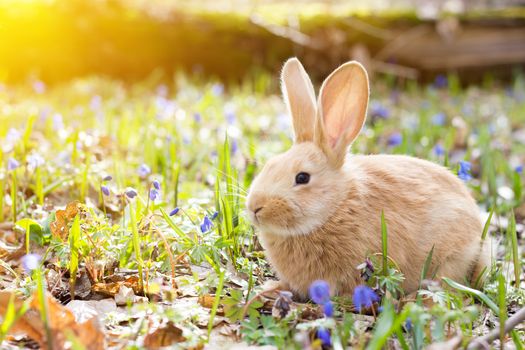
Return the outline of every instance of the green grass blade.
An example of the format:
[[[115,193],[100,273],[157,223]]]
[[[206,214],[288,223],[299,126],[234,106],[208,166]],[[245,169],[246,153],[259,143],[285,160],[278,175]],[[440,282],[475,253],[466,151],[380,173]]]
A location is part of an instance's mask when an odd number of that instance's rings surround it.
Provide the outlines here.
[[[78,249],[80,241],[80,224],[79,215],[77,214],[74,220],[69,233],[70,253],[69,269],[70,271],[70,288],[71,298],[74,299],[75,293],[75,289],[76,277],[78,269],[79,263],[79,253]]]
[[[505,279],[501,271],[498,275],[498,298],[499,310],[498,314],[499,318],[500,338],[501,350],[504,346],[505,336],[505,328],[504,326],[507,318],[506,295],[506,286]]]
[[[463,285],[448,278],[444,277],[442,279],[446,284],[455,289],[473,296],[487,305],[494,313],[499,314],[499,308],[487,295],[482,292]]]
[[[495,209],[495,207],[493,206],[487,219],[484,225],[484,226],[481,238],[483,242],[484,241],[488,233],[488,232],[490,225]]]
[[[514,270],[515,286],[520,286],[520,282],[521,276],[520,278],[521,268],[521,258],[519,254],[517,238],[516,225],[515,216],[513,212],[511,212],[511,216],[509,222],[507,233],[509,240],[511,244],[512,258],[513,258]]]
[[[219,279],[216,291],[216,295],[213,303],[208,324],[208,331],[207,335],[209,340],[213,326],[214,319],[216,315],[221,298],[224,281],[224,279],[225,273],[223,269],[219,274]]]

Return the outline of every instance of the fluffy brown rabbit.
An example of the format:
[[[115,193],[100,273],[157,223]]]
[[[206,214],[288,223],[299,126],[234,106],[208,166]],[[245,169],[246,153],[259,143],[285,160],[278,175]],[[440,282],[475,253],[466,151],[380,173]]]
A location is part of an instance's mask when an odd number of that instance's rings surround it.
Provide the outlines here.
[[[323,82],[317,102],[311,81],[301,64],[295,57],[286,62],[282,71],[282,91],[293,121],[295,136],[294,144],[288,151],[269,160],[252,184],[247,199],[247,208],[252,221],[258,229],[261,243],[272,266],[278,275],[281,288],[290,290],[302,297],[307,296],[309,286],[314,280],[323,279],[329,283],[333,294],[348,294],[362,281],[357,267],[368,255],[381,252],[381,212],[384,211],[388,230],[388,254],[397,264],[405,277],[402,288],[408,293],[417,289],[424,262],[434,245],[431,270],[437,269],[437,274],[462,282],[475,279],[489,262],[488,254],[481,241],[482,228],[477,205],[464,184],[446,168],[425,160],[399,155],[348,155],[348,148],[361,131],[365,121],[369,95],[369,85],[366,70],[358,62],[347,62],[337,69]]]

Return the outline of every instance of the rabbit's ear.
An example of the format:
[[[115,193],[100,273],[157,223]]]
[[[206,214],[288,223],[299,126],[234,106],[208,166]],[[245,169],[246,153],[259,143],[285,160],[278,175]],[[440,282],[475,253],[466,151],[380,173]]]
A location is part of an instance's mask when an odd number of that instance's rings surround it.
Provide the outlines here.
[[[299,60],[296,58],[290,58],[284,65],[281,75],[281,87],[284,99],[292,118],[295,137],[295,143],[313,141],[314,133],[314,124],[316,116],[316,102],[315,93],[310,79]]]
[[[342,65],[329,75],[321,87],[318,105],[318,120],[316,137],[316,141],[325,151],[338,167],[343,164],[348,147],[355,139],[360,132],[365,122],[369,96],[369,86],[367,73],[363,66],[355,60]]]

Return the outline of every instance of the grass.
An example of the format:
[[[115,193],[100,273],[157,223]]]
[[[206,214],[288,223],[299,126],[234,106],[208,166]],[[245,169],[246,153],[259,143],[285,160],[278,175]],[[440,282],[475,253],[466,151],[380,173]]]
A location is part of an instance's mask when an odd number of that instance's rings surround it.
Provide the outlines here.
[[[131,300],[118,311],[102,315],[108,338],[130,347],[143,348],[147,337],[171,322],[182,332],[175,341],[181,348],[198,347],[208,342],[216,348],[241,340],[259,345],[270,344],[283,348],[321,347],[314,333],[320,326],[330,331],[333,347],[419,349],[460,336],[462,344],[487,331],[525,305],[523,264],[525,209],[519,165],[525,164],[525,78],[518,74],[513,82],[501,85],[489,78],[484,85],[461,88],[453,75],[445,87],[423,86],[410,82],[396,86],[391,78],[375,81],[366,128],[353,146],[353,152],[407,154],[431,160],[458,172],[460,160],[472,164],[467,183],[487,220],[481,236],[495,242],[493,269],[487,272],[487,284],[479,291],[461,281],[445,280],[442,286],[430,283],[432,250],[421,274],[421,291],[416,301],[396,302],[403,276],[387,253],[388,222],[382,217],[382,252],[370,252],[374,271],[371,280],[383,289],[382,310],[377,317],[353,314],[349,298],[335,298],[335,317],[325,318],[317,306],[295,302],[284,318],[270,316],[287,302],[255,297],[264,281],[274,276],[243,210],[246,190],[265,160],[290,146],[291,128],[283,104],[266,77],[225,90],[218,82],[192,82],[180,75],[167,85],[153,79],[131,84],[96,77],[63,84],[38,92],[25,85],[0,87],[0,137],[3,151],[0,155],[0,219],[18,224],[0,228],[1,284],[29,297],[40,283],[21,269],[16,249],[41,255],[45,261],[42,270],[50,294],[65,304],[74,296],[82,301],[115,296],[114,284],[131,286],[135,295],[148,297],[149,302],[142,305]],[[525,329],[519,327],[509,335],[500,335],[501,347],[512,341],[518,348],[525,341]],[[10,302],[0,330],[3,338],[17,314]],[[78,212],[56,212],[78,199]],[[155,199],[150,196],[156,180],[161,188]],[[18,160],[19,168],[8,170],[9,158]],[[24,346],[10,337],[3,344]],[[101,185],[108,187],[109,195],[102,192]],[[38,154],[43,162],[33,161]],[[247,318],[238,321],[246,310]]]

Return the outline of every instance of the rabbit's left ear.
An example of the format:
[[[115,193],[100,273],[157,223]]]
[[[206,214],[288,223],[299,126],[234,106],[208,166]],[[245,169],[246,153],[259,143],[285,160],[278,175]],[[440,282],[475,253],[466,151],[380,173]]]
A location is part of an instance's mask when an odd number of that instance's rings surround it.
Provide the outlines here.
[[[366,117],[369,95],[369,85],[367,73],[363,66],[355,60],[342,65],[329,75],[321,87],[318,104],[317,129],[322,132],[316,133],[316,141],[325,151],[337,166],[342,166],[349,145],[353,142],[363,127]]]

